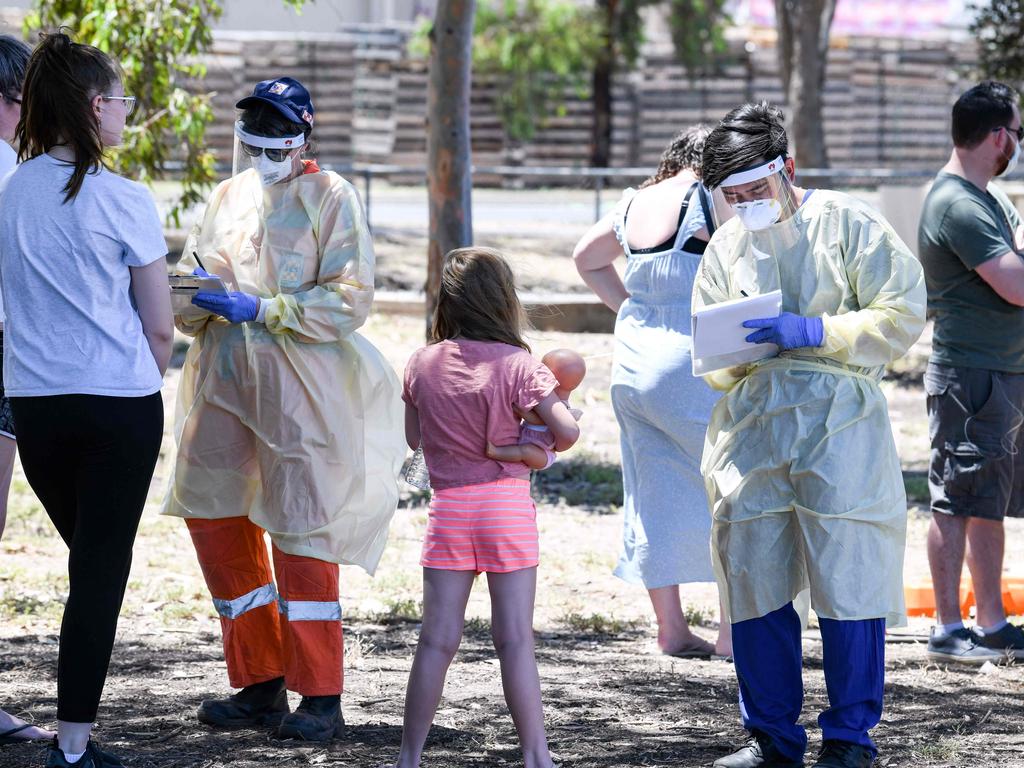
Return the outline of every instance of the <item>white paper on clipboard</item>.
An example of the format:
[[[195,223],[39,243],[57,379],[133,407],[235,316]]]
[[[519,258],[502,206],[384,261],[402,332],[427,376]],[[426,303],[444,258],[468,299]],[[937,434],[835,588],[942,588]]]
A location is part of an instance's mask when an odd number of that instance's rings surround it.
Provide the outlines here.
[[[747,342],[746,337],[754,331],[741,325],[745,320],[773,317],[780,315],[782,301],[781,292],[777,290],[766,294],[731,300],[705,307],[692,314],[692,370],[694,376],[700,376],[718,370],[775,356],[780,351],[776,345],[766,343],[758,344]]]

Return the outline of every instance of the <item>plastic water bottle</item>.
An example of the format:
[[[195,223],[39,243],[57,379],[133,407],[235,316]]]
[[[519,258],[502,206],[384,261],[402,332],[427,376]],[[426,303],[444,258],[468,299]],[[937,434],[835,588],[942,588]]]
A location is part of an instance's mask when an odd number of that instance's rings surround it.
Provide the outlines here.
[[[414,453],[405,474],[405,481],[410,485],[421,490],[430,490],[429,473],[423,455],[422,447],[418,447]]]

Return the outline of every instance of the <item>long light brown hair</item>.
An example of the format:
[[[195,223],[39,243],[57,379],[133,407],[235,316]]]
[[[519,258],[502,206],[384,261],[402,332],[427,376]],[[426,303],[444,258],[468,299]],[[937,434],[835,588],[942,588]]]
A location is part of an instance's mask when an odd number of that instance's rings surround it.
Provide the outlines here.
[[[431,344],[458,337],[475,340],[500,342],[519,347],[529,352],[530,348],[522,336],[524,329],[528,327],[528,320],[516,293],[513,272],[501,253],[494,249],[482,247],[467,247],[453,250],[446,255],[442,271],[438,299],[431,331]]]

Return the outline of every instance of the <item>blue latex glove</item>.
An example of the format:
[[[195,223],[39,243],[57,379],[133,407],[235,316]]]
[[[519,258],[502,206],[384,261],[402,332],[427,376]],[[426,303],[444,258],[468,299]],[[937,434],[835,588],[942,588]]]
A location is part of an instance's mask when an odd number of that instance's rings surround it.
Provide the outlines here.
[[[260,308],[260,301],[258,297],[242,292],[232,292],[226,295],[206,292],[199,292],[191,299],[193,304],[223,317],[233,323],[252,321],[256,319]]]
[[[773,343],[783,350],[805,347],[819,347],[823,342],[824,334],[822,317],[805,317],[784,311],[779,317],[747,320],[742,327],[759,329],[746,337],[746,341],[753,343]]]
[[[193,276],[206,277],[214,277],[207,272],[201,267],[197,266],[192,273]]]

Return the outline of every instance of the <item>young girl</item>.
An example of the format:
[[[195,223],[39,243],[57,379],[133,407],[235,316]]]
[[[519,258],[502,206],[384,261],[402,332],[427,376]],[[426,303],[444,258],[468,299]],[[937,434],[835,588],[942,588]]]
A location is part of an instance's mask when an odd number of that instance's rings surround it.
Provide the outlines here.
[[[532,355],[521,335],[525,317],[515,292],[512,271],[498,252],[482,248],[464,248],[449,252],[443,269],[431,343],[413,354],[405,371],[406,437],[411,448],[421,445],[434,491],[421,562],[424,568],[423,623],[407,689],[402,745],[396,768],[417,767],[443,689],[446,672],[460,644],[467,601],[477,572],[487,572],[492,606],[492,637],[500,662],[504,694],[520,739],[526,768],[550,768],[533,639],[532,621],[538,559],[538,538],[535,507],[529,495],[529,469],[522,463],[504,463],[486,458],[486,444],[510,444],[518,440],[519,420],[514,409],[535,410],[554,435],[558,452],[571,447],[579,436],[578,424],[555,392],[557,381]]]

